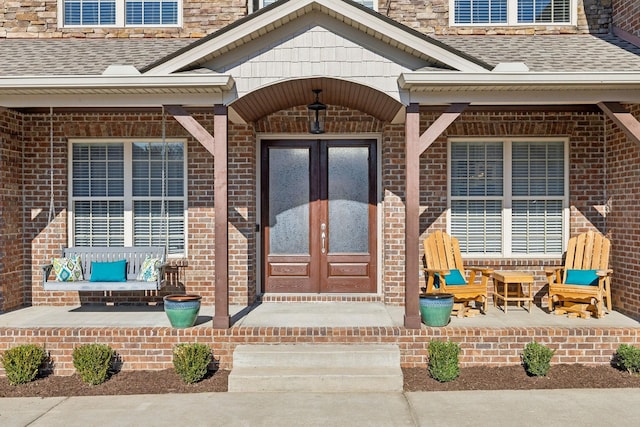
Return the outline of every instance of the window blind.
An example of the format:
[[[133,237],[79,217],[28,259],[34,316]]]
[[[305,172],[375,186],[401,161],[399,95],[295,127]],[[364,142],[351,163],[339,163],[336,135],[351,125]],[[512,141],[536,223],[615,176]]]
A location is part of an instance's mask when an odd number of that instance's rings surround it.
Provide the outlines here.
[[[64,0],[64,21],[65,25],[114,25],[116,22],[116,0]]]

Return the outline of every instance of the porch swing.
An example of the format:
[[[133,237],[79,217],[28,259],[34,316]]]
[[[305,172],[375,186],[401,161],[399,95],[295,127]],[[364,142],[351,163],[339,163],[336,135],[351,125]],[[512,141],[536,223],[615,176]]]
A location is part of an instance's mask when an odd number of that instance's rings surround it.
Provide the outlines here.
[[[163,286],[166,267],[166,254],[168,250],[168,216],[166,212],[165,186],[167,162],[166,120],[163,106],[162,111],[162,129],[163,151],[162,176],[161,219],[166,217],[165,246],[142,246],[126,247],[104,246],[79,246],[63,248],[61,258],[54,258],[51,263],[41,266],[43,274],[43,290],[48,291],[102,291],[106,293],[114,291],[158,291]],[[50,107],[50,198],[48,225],[55,219],[54,174],[54,153],[53,108]],[[56,280],[48,280],[53,270]]]

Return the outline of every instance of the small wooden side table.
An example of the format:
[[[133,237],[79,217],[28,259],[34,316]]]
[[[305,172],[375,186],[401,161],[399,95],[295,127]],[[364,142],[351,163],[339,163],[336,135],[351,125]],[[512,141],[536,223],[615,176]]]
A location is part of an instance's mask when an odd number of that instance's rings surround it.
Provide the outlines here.
[[[496,308],[498,304],[497,300],[502,300],[504,312],[506,315],[509,302],[516,302],[519,308],[522,302],[528,302],[528,312],[531,313],[533,299],[532,286],[534,280],[533,275],[527,272],[515,271],[493,271],[494,286],[493,301]],[[523,287],[526,283],[529,286],[525,296]]]

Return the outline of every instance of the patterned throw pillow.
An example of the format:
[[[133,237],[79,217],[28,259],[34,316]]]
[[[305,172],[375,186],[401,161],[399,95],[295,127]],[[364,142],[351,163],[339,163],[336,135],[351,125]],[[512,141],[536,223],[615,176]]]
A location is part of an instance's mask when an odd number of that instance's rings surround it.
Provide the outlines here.
[[[81,257],[77,256],[72,258],[57,258],[53,259],[53,270],[57,281],[64,282],[82,281],[84,278],[80,258]]]
[[[158,273],[157,268],[161,262],[158,258],[154,258],[147,256],[144,261],[138,274],[137,279],[139,281],[145,281],[152,282],[158,280]]]

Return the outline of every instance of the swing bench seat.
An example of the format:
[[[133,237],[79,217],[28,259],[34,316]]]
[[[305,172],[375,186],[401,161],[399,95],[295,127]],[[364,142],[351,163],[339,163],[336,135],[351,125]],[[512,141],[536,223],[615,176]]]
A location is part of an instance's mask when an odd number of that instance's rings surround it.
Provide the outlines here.
[[[43,287],[45,291],[159,291],[164,281],[164,271],[169,266],[165,262],[165,247],[71,247],[63,249],[62,257],[68,259],[80,258],[84,280],[68,281],[49,280],[53,267],[53,263],[42,266],[43,276]],[[91,280],[93,262],[101,263],[119,261],[126,260],[126,281],[113,281]],[[154,267],[157,271],[156,278],[152,280],[139,280],[138,276],[147,257],[159,260]]]

